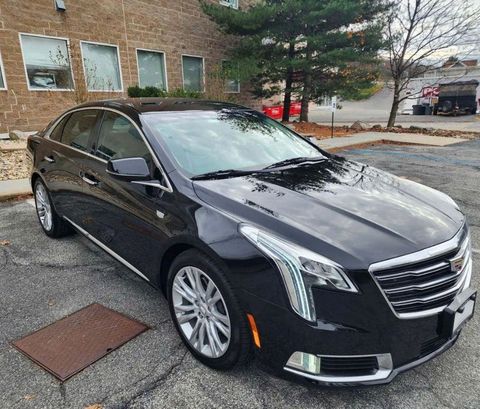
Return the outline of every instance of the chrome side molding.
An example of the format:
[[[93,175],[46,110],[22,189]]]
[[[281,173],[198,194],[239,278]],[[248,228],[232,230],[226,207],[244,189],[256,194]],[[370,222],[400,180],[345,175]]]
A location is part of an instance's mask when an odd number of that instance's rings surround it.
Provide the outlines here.
[[[62,217],[72,225],[72,226],[86,237],[105,251],[128,268],[146,281],[151,282],[148,278],[136,268],[116,253],[89,233],[78,225],[65,216]]]

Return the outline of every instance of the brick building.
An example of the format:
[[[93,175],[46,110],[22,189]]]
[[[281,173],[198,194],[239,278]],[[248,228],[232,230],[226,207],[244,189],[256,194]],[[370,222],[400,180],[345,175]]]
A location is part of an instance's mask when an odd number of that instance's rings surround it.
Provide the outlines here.
[[[225,63],[226,51],[234,39],[225,37],[203,13],[197,0],[27,0],[0,0],[0,133],[12,130],[34,131],[42,128],[54,117],[69,107],[86,100],[121,97],[127,95],[127,87],[138,84],[142,86],[153,85],[167,90],[182,89],[205,91],[205,96],[212,96],[212,91],[227,93],[240,102],[249,103],[248,91],[234,78],[223,80],[220,91],[218,82],[210,74],[218,71],[218,67]],[[212,0],[229,7],[245,7],[249,0]]]

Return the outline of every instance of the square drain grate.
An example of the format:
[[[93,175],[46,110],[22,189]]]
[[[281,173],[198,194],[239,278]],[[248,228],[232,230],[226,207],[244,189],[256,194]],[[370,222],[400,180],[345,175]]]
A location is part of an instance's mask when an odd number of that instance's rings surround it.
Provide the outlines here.
[[[13,346],[60,380],[64,381],[140,334],[150,328],[144,324],[99,304],[94,303],[50,325],[14,342]]]

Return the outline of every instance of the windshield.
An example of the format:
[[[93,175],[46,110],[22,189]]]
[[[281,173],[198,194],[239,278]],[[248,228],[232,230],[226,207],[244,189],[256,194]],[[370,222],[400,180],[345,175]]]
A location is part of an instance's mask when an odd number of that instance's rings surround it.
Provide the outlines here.
[[[239,110],[203,111],[198,110],[192,111],[155,112],[142,115],[155,136],[163,146],[167,148],[177,163],[190,177],[225,170],[247,170],[262,169],[275,163],[295,158],[317,158],[322,156],[320,151],[287,128],[255,111]]]

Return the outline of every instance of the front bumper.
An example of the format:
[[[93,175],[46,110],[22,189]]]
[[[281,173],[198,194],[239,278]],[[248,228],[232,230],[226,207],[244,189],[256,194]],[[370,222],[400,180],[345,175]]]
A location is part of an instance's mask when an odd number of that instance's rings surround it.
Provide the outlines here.
[[[397,368],[393,368],[393,364],[390,354],[385,354],[377,355],[378,358],[384,360],[386,365],[380,367],[376,373],[370,375],[350,376],[326,376],[309,374],[302,371],[293,369],[286,366],[284,370],[290,373],[301,377],[314,383],[329,386],[363,386],[383,384],[389,383],[399,374],[422,364],[432,359],[441,354],[453,346],[459,337],[459,332],[438,349],[423,357]]]
[[[322,312],[315,324],[309,323],[290,311],[251,295],[247,295],[249,310],[253,312],[262,342],[261,348],[256,350],[257,358],[277,375],[294,380],[301,380],[321,385],[340,386],[372,385],[389,383],[400,373],[419,365],[441,354],[453,345],[458,338],[460,330],[447,336],[444,331],[445,312],[416,319],[400,319],[394,315],[379,293],[373,288],[371,294],[354,295],[320,289],[315,295],[318,304],[315,309]],[[379,358],[377,370],[367,373],[323,373],[313,374],[286,365],[290,358],[298,351],[319,357],[338,358],[359,358],[375,356]],[[469,295],[469,289],[458,295]]]

